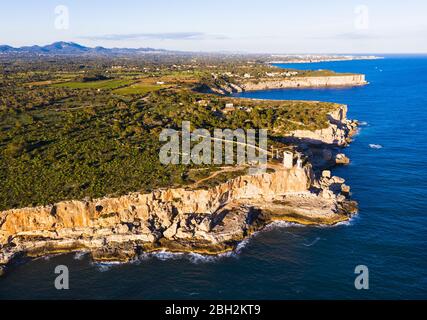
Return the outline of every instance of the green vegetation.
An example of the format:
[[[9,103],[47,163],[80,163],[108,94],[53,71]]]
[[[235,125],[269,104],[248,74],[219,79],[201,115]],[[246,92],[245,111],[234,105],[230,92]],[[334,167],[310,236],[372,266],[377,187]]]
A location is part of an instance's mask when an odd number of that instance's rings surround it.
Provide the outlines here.
[[[145,95],[151,92],[159,90],[165,87],[166,86],[149,84],[139,83],[137,83],[126,87],[114,90],[113,93],[120,95]]]
[[[312,77],[331,76],[336,76],[351,75],[351,73],[337,73],[333,71],[329,70],[310,70],[306,71],[300,71],[298,76],[307,77]]]
[[[56,87],[65,87],[73,89],[115,89],[121,87],[127,86],[133,83],[135,81],[130,80],[120,79],[111,79],[109,80],[87,81],[80,81],[82,82],[74,81],[54,84],[51,86]]]
[[[56,61],[34,60],[30,61],[5,61],[0,59],[0,188],[0,210],[16,207],[47,204],[62,200],[125,194],[132,191],[147,192],[156,188],[186,185],[191,186],[195,181],[210,176],[217,168],[208,166],[196,174],[189,174],[194,167],[181,165],[167,166],[160,164],[158,157],[160,148],[159,135],[163,128],[181,129],[182,121],[190,121],[194,128],[205,128],[211,131],[215,128],[268,128],[272,140],[293,129],[314,129],[326,126],[326,113],[336,106],[330,103],[291,101],[257,101],[197,93],[193,90],[211,77],[213,60],[198,62],[187,60],[179,64],[152,62],[106,61],[100,58],[88,61],[62,60]],[[205,181],[201,186],[206,187],[244,173],[243,170],[220,173],[214,179]],[[250,69],[249,65],[217,61],[216,72],[231,68],[240,73]],[[250,64],[258,72],[264,72],[270,66]],[[225,103],[233,103],[234,109],[226,112]]]

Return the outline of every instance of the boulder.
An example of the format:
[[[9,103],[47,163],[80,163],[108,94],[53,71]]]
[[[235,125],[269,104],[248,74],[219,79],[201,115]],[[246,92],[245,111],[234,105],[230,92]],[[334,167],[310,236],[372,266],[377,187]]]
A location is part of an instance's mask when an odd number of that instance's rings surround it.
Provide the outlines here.
[[[177,233],[178,225],[176,221],[170,226],[170,227],[163,232],[163,236],[168,239],[169,239],[173,238],[176,234]]]
[[[342,184],[341,187],[341,192],[344,194],[348,195],[350,192],[350,186],[346,185],[347,184]]]
[[[343,184],[345,181],[345,179],[337,176],[333,176],[331,179],[333,183],[338,184]]]
[[[322,173],[322,178],[331,178],[331,171],[327,170],[323,170]]]
[[[350,163],[350,159],[344,154],[342,153],[340,153],[336,155],[335,159],[335,163],[338,164],[348,164]]]

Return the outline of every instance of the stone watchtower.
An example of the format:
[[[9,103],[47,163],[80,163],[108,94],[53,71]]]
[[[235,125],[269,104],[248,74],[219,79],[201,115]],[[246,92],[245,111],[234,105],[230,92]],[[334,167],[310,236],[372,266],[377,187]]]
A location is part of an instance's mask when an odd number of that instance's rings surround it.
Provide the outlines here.
[[[293,153],[289,151],[284,151],[283,154],[283,166],[288,169],[291,169],[293,166]]]

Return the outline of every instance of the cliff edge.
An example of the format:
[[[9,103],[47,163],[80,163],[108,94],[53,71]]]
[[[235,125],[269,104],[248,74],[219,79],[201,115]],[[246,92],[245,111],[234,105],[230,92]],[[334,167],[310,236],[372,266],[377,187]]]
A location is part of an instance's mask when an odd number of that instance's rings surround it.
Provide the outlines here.
[[[210,85],[199,91],[220,94],[229,94],[247,91],[251,91],[275,89],[307,88],[336,87],[341,87],[362,86],[368,84],[364,74],[346,74],[342,75],[336,74],[338,75],[324,76],[299,76],[287,78],[279,78],[273,79],[269,78],[249,79],[236,81],[228,80],[230,81],[215,82],[214,85]]]
[[[193,190],[184,188],[160,189],[147,194],[133,193],[115,198],[105,198],[83,201],[63,201],[53,205],[0,211],[0,274],[14,258],[22,256],[34,257],[74,251],[89,251],[95,261],[129,261],[146,252],[165,250],[176,252],[194,252],[204,254],[217,254],[235,249],[239,242],[274,221],[281,220],[303,224],[333,224],[349,219],[357,210],[357,204],[349,198],[350,191],[344,180],[319,167],[313,168],[310,156],[295,150],[290,167],[274,161],[268,163],[268,171],[262,174],[241,176],[208,189]],[[354,132],[357,124],[346,119],[346,105],[330,113],[330,124],[326,131],[310,132],[310,138],[324,146],[343,146]],[[296,145],[309,134],[304,131],[297,131],[290,134]]]

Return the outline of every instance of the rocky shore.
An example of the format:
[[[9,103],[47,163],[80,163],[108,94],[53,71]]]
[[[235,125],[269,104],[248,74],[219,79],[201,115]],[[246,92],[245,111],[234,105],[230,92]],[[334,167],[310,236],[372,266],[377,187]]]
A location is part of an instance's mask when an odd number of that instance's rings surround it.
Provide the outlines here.
[[[76,251],[89,251],[94,261],[131,261],[143,253],[164,250],[175,252],[192,252],[204,254],[218,254],[235,249],[239,242],[274,221],[281,220],[303,224],[334,224],[348,219],[357,212],[357,204],[349,198],[350,189],[342,178],[332,176],[329,170],[323,170],[329,165],[338,163],[341,158],[332,150],[347,145],[358,124],[346,119],[346,107],[342,106],[330,114],[330,126],[322,131],[309,133],[303,131],[291,132],[290,137],[298,148],[294,151],[292,167],[286,167],[276,162],[270,162],[268,172],[256,175],[244,175],[208,189],[159,189],[148,194],[134,193],[115,198],[107,198],[79,201],[65,201],[47,206],[7,210],[0,213],[0,275],[14,259],[24,256],[33,257]],[[320,153],[325,160],[324,151],[318,153],[318,148],[331,151],[332,156],[324,162],[318,160]]]
[[[361,86],[368,84],[363,74],[347,74],[343,75],[323,76],[313,76],[284,78],[270,79],[257,79],[252,80],[250,79],[236,83],[230,82],[223,83],[220,85],[208,87],[206,91],[218,94],[230,94],[246,91],[269,90],[269,89],[302,88],[340,87]]]
[[[294,77],[289,79],[279,80],[268,80],[264,81],[254,82],[249,81],[242,84],[241,87],[243,91],[250,91],[272,89],[294,88],[323,87],[357,86],[368,84],[367,83],[364,75],[360,74],[354,74],[352,75],[321,76],[319,77],[310,76],[304,77]]]

